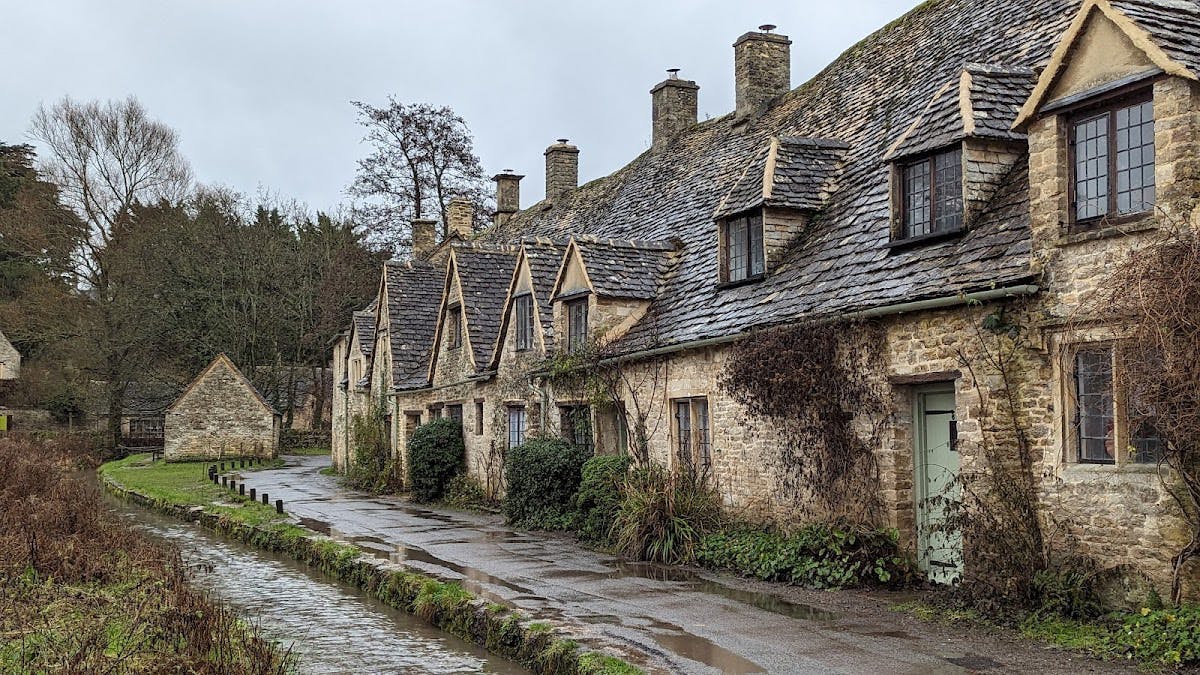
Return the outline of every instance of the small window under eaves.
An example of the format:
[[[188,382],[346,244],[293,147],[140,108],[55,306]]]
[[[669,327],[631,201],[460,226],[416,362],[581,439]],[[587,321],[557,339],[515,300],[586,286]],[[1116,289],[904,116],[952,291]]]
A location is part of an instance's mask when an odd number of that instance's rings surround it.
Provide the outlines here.
[[[898,195],[893,199],[899,211],[899,226],[895,234],[895,241],[916,240],[961,231],[964,223],[964,191],[961,145],[901,162],[897,166],[896,174]]]
[[[765,276],[766,266],[763,223],[761,211],[753,211],[728,218],[720,223],[720,246],[722,281],[731,284],[759,279]]]

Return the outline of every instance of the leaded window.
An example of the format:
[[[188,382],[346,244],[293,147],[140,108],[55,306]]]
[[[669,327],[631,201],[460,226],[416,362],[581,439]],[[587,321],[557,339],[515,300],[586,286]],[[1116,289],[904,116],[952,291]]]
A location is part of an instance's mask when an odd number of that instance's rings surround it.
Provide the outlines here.
[[[521,352],[531,349],[533,345],[534,323],[532,296],[527,294],[516,297],[514,301],[514,321],[516,349]]]
[[[1070,144],[1072,152],[1073,218],[1076,223],[1089,224],[1110,215],[1127,215],[1153,210],[1156,196],[1155,176],[1154,105],[1145,94],[1132,103],[1128,100],[1104,110],[1089,112],[1075,118],[1070,127]]]
[[[449,309],[447,320],[447,337],[449,348],[456,349],[462,347],[462,310],[460,305]]]
[[[765,275],[765,257],[763,241],[763,227],[761,214],[756,213],[729,219],[723,226],[725,282],[737,282]]]
[[[462,426],[464,418],[463,411],[463,406],[460,404],[446,406],[447,416],[452,420],[461,426]]]
[[[561,418],[561,428],[564,439],[580,449],[590,453],[594,453],[595,447],[591,416],[591,407],[584,405],[564,406],[560,408]]]
[[[588,297],[566,302],[566,310],[568,322],[567,329],[568,350],[572,352],[586,348],[588,336]]]
[[[902,166],[903,213],[903,225],[902,238],[910,238],[944,232],[952,232],[962,228],[964,207],[962,177],[962,148],[955,149],[935,154]]]
[[[678,399],[673,402],[673,423],[675,435],[676,453],[681,463],[687,466],[706,470],[711,467],[712,460],[711,441],[711,430],[708,401],[702,397],[686,399]]]
[[[1077,352],[1075,360],[1076,409],[1076,433],[1078,441],[1078,456],[1080,461],[1108,463],[1115,462],[1115,415],[1112,361],[1111,349],[1105,348],[1095,348]]]
[[[510,406],[508,409],[508,446],[512,448],[520,446],[524,444],[526,440],[527,420],[525,407],[520,406]]]

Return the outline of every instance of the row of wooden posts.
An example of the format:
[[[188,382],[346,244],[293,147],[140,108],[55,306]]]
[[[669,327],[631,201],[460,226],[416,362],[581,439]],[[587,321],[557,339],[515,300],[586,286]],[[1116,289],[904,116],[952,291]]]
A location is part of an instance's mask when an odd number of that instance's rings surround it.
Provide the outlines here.
[[[207,471],[208,478],[215,484],[231,490],[236,490],[240,496],[246,496],[246,486],[244,482],[238,483],[227,476],[219,475],[225,472],[225,461],[218,464],[212,464],[208,466]],[[261,464],[261,460],[254,458],[249,459],[231,460],[229,464],[231,469],[243,468],[257,464]],[[283,500],[278,498],[275,502],[276,511],[280,514],[284,514]],[[268,492],[262,492],[261,497],[261,503],[267,506],[270,502]],[[256,488],[250,488],[249,497],[251,501],[257,501]]]

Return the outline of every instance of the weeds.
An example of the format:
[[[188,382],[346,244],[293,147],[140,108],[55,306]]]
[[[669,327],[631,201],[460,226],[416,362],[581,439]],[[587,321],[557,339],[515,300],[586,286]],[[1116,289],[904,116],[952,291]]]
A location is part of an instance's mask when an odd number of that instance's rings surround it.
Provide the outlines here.
[[[699,476],[688,473],[671,473],[659,467],[652,466],[632,473],[625,484],[624,497],[612,526],[614,543],[619,553],[635,559],[676,564],[687,564],[694,561],[696,551],[704,535],[722,525],[721,502],[714,490]]]

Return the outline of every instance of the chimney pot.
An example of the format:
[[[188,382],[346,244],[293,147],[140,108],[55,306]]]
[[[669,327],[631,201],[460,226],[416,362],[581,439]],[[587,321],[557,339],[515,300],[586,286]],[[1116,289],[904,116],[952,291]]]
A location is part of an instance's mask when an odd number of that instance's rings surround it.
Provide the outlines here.
[[[771,33],[776,27],[770,23],[759,27],[761,32],[747,32],[734,43],[735,61],[736,116],[739,120],[757,112],[773,99],[791,90],[790,65],[790,41],[787,36]]]
[[[668,77],[651,89],[652,101],[652,127],[653,149],[658,150],[665,146],[676,133],[695,124],[698,118],[698,94],[699,86],[693,81],[678,78],[679,68],[667,69]]]
[[[504,169],[502,173],[492,176],[496,184],[496,210],[492,215],[496,227],[503,227],[513,215],[520,210],[520,199],[519,182],[525,176],[514,174],[512,169]]]
[[[575,146],[568,143],[568,139],[558,139],[558,142],[548,147],[545,152],[546,164],[545,184],[546,198],[552,200],[560,197],[570,190],[578,186],[578,161],[579,149]]]
[[[436,231],[437,221],[430,219],[416,219],[411,222],[412,244],[412,254],[414,259],[427,259],[437,245]]]
[[[470,200],[462,197],[454,197],[447,206],[447,221],[446,236],[456,235],[463,240],[469,240],[474,234],[474,206]]]

